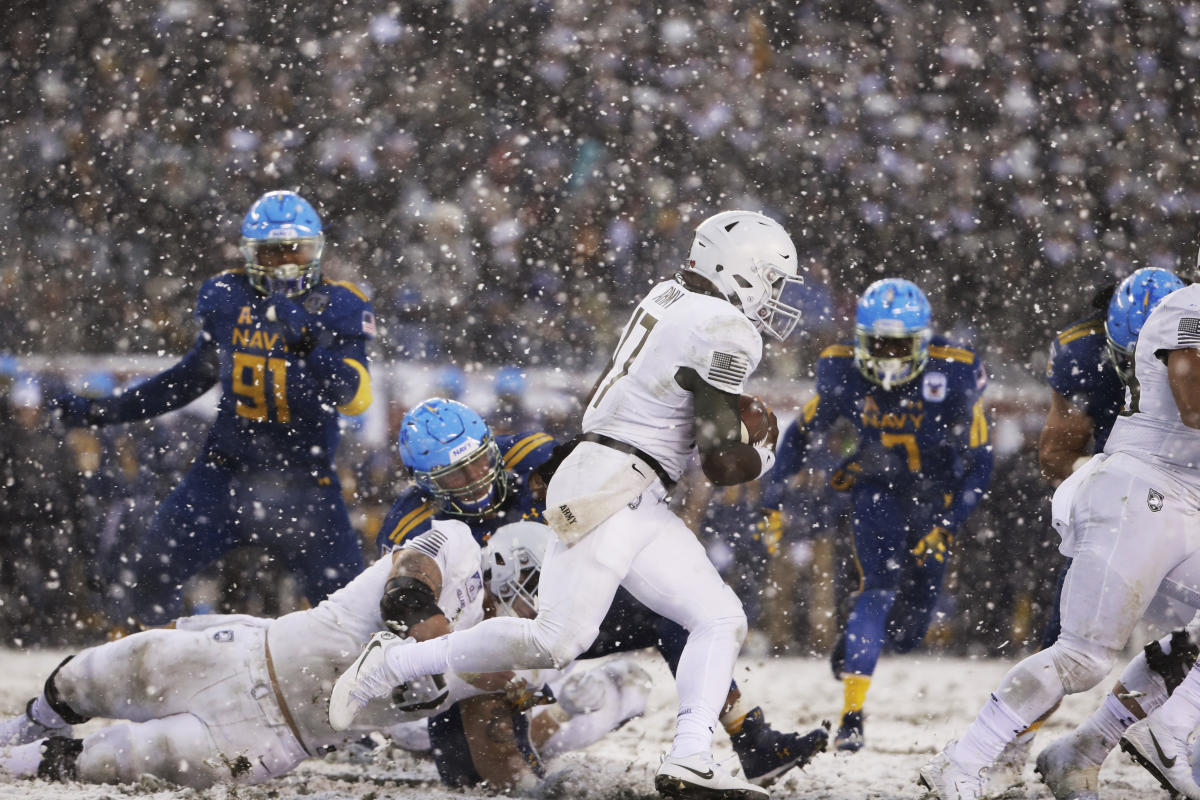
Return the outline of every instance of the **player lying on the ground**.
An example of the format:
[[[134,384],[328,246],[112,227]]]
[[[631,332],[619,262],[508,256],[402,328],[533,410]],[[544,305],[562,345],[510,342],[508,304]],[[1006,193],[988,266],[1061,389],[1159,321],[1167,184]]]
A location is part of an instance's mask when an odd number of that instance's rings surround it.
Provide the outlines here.
[[[378,538],[382,549],[396,546],[423,532],[437,519],[454,519],[468,524],[479,543],[486,542],[496,529],[515,519],[540,519],[544,505],[544,484],[539,473],[555,449],[556,441],[545,432],[530,432],[496,436],[481,417],[462,403],[433,397],[414,406],[403,419],[398,443],[401,458],[415,484],[400,495],[387,515]],[[731,682],[719,721],[728,734],[747,780],[765,786],[793,767],[802,766],[825,747],[827,735],[822,727],[805,734],[777,731],[766,721],[763,709],[744,699],[736,683]],[[651,647],[656,647],[674,674],[688,637],[679,624],[651,611],[624,588],[617,589],[610,611],[601,622],[597,638],[577,661]]]
[[[1011,669],[959,741],[952,741],[920,771],[920,781],[942,800],[972,800],[982,796],[982,774],[1018,734],[1051,710],[1067,694],[1088,690],[1104,678],[1157,591],[1193,605],[1200,594],[1200,543],[1194,525],[1200,505],[1200,286],[1192,285],[1173,292],[1154,309],[1138,337],[1134,362],[1138,391],[1131,391],[1129,406],[1114,427],[1102,455],[1061,484],[1054,497],[1053,519],[1063,535],[1062,552],[1073,557],[1064,586],[1061,603],[1062,633],[1051,647],[1027,658]],[[1148,749],[1135,740],[1131,746],[1162,773],[1184,769],[1189,760],[1187,737],[1171,725],[1162,727]]]
[[[393,592],[386,621],[416,637],[476,623],[497,610],[490,590],[509,591],[498,586],[484,587],[480,549],[464,524],[440,520],[432,529],[369,568],[315,608],[271,620],[243,616],[193,617],[179,620],[176,628],[146,631],[87,650],[59,665],[47,680],[43,693],[28,703],[26,713],[0,724],[0,767],[11,776],[126,783],[148,773],[185,786],[204,787],[220,782],[257,783],[288,772],[308,756],[403,721],[427,717],[481,692],[503,691],[514,678],[513,673],[438,676],[409,683],[368,706],[353,729],[335,733],[327,719],[328,694],[337,676],[357,658],[364,644],[386,623],[380,600],[390,575],[431,583],[428,606],[400,603]],[[71,727],[93,717],[129,720],[80,739],[71,737]],[[538,673],[522,673],[532,687],[544,683]],[[509,764],[509,774],[528,774],[528,769]],[[511,715],[490,724],[512,726]]]

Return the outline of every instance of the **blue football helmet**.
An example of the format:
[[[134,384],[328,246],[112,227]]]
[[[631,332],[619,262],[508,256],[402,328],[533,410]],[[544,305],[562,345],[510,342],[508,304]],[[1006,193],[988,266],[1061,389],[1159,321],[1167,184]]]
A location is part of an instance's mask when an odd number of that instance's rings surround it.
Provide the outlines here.
[[[498,446],[489,427],[479,415],[459,402],[442,398],[431,398],[420,403],[404,415],[398,438],[398,449],[405,467],[418,486],[431,495],[441,510],[464,516],[482,516],[504,503],[508,492],[508,478],[503,469]]]
[[[243,220],[241,246],[250,283],[262,294],[281,292],[290,297],[302,295],[312,289],[320,280],[324,238],[320,218],[309,203],[293,191],[271,191],[254,202]]]
[[[1123,383],[1128,384],[1134,379],[1134,352],[1138,336],[1151,312],[1166,296],[1185,285],[1179,277],[1170,271],[1158,268],[1141,268],[1125,278],[1117,287],[1109,304],[1105,326],[1109,356]]]
[[[929,359],[929,343],[932,335],[931,322],[931,307],[923,291],[909,280],[890,278],[872,283],[859,299],[856,313],[854,358],[857,368],[865,378],[888,389],[909,382],[921,373]]]

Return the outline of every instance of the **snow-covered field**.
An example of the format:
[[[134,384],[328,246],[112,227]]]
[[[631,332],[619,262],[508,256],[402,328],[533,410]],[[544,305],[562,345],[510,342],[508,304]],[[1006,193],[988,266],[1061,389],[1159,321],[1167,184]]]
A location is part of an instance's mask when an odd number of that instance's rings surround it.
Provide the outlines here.
[[[794,771],[773,787],[773,797],[801,800],[854,800],[921,797],[913,781],[917,770],[947,739],[961,732],[1011,662],[942,658],[925,655],[883,659],[868,698],[867,749],[853,755],[822,754],[802,772]],[[432,763],[404,753],[367,765],[333,761],[310,761],[290,775],[263,786],[213,789],[205,792],[178,790],[151,780],[129,787],[68,785],[0,781],[0,800],[75,800],[257,800],[299,798],[314,800],[450,799],[483,795],[444,789],[437,784]],[[647,657],[642,661],[655,677],[655,690],[647,715],[635,720],[586,751],[550,762],[551,779],[541,796],[565,800],[637,800],[653,798],[652,775],[670,740],[676,695],[662,661]],[[834,682],[823,660],[790,658],[765,660],[748,658],[739,663],[736,677],[749,697],[764,704],[769,720],[778,727],[810,728],[823,719],[835,720],[841,706],[841,685]],[[44,651],[24,653],[0,650],[0,672],[7,677],[0,689],[0,713],[17,713],[64,654]],[[1111,756],[1102,773],[1101,795],[1108,800],[1131,800],[1166,796],[1151,777],[1118,751]],[[1115,678],[1114,674],[1092,693],[1068,698],[1040,735],[1034,751],[1085,718]],[[1052,796],[1036,779],[1031,763],[1026,769],[1027,785],[1004,796],[1009,800],[1025,798],[1044,800]],[[726,737],[717,737],[717,757],[732,755]]]

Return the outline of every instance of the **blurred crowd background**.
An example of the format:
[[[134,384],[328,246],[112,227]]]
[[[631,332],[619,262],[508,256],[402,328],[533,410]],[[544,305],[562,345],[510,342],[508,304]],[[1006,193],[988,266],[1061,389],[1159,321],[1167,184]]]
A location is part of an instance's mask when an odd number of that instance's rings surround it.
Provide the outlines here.
[[[1036,389],[1051,334],[1085,313],[1093,290],[1144,265],[1194,273],[1200,182],[1196,164],[1200,3],[1161,0],[850,2],[448,0],[289,2],[238,0],[67,0],[54,4],[18,1],[0,34],[0,347],[27,371],[50,371],[81,354],[182,354],[196,333],[190,311],[203,278],[239,263],[237,227],[250,202],[268,188],[296,188],[318,207],[327,230],[326,271],[369,292],[380,321],[376,363],[436,370],[450,364],[474,376],[560,370],[587,385],[604,362],[634,299],[685,259],[694,224],[715,211],[741,206],[774,215],[791,232],[810,279],[800,296],[809,334],[769,349],[762,373],[778,408],[794,408],[821,347],[847,333],[855,296],[885,274],[912,278],[928,291],[939,329],[981,351],[992,374],[998,462],[991,494],[963,537],[939,636],[946,647],[1021,648],[1039,621],[1058,565],[1032,451],[1046,397]],[[37,641],[90,630],[100,607],[79,585],[102,593],[113,566],[126,525],[138,525],[188,462],[175,427],[197,423],[187,415],[113,431],[64,433],[42,414],[34,385],[16,381],[6,390],[0,622],[8,640]],[[846,559],[843,510],[817,486],[782,542],[765,541],[754,531],[712,545],[762,608],[756,623],[776,647],[818,648],[838,607]],[[351,434],[342,455],[359,510],[387,503],[397,487],[388,441]],[[525,421],[570,426],[571,404],[539,405],[530,386]],[[733,525],[730,508],[754,499],[729,497],[694,510],[703,528]],[[70,626],[39,625],[47,608],[65,608],[64,591],[78,607]]]

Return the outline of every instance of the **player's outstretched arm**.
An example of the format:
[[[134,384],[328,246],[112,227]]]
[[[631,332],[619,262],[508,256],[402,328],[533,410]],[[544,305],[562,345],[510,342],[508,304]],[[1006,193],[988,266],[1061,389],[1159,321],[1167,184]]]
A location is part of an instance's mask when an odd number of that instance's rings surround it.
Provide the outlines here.
[[[153,418],[191,403],[216,383],[219,375],[216,350],[211,337],[203,331],[197,338],[191,350],[175,365],[117,396],[92,400],[68,392],[59,395],[51,402],[62,412],[64,422],[69,425],[109,425]]]
[[[1057,485],[1067,478],[1075,469],[1078,461],[1089,456],[1088,446],[1093,434],[1094,422],[1085,412],[1075,406],[1059,392],[1053,391],[1050,409],[1040,435],[1038,447],[1039,465],[1043,476],[1053,485]]]
[[[676,382],[693,395],[695,433],[703,472],[712,483],[723,486],[737,484],[756,479],[766,472],[774,463],[774,448],[778,434],[777,424],[770,426],[772,433],[764,443],[756,445],[743,442],[741,435],[742,421],[739,406],[740,395],[719,390],[705,381],[692,368],[681,368],[676,375]],[[767,411],[773,420],[773,412]]]

